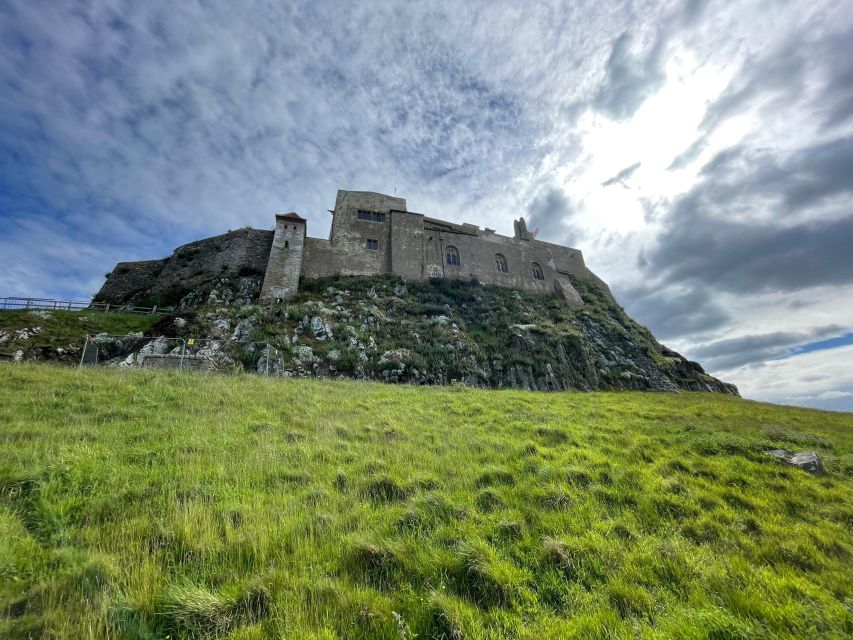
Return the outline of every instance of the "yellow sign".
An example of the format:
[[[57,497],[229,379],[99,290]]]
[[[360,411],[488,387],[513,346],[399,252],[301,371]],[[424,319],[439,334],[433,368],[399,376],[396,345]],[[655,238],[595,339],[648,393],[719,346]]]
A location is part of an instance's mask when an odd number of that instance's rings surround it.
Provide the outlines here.
[[[192,345],[194,343],[194,339],[188,339],[187,343],[188,345]]]

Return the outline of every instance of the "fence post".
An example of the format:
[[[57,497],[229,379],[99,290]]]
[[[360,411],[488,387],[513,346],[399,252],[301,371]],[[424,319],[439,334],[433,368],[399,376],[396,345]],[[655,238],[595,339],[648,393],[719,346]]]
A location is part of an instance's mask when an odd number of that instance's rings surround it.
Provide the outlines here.
[[[183,366],[186,347],[186,339],[183,339],[182,342],[181,358],[180,361],[179,370],[181,371],[183,370]]]
[[[82,368],[88,343],[89,338],[89,334],[87,334],[84,338],[84,345],[81,353],[81,357],[79,367]]]
[[[157,309],[157,305],[154,305],[152,308],[150,313],[152,314],[156,314]]]
[[[266,358],[265,377],[269,377],[269,359],[270,347],[269,343],[266,343],[266,348],[265,350],[266,354]]]

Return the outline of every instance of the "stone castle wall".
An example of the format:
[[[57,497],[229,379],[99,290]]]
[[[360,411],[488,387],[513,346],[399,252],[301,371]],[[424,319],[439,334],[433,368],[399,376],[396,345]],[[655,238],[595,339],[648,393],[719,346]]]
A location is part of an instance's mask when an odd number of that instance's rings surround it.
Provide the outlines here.
[[[556,292],[577,305],[583,304],[565,274],[588,277],[581,251],[535,240],[526,230],[523,221],[516,221],[516,237],[509,237],[469,224],[456,224],[430,218],[419,213],[407,211],[405,199],[369,192],[342,191],[338,191],[329,241],[306,237],[299,271],[304,278],[311,279],[335,274],[364,275],[391,273],[413,280],[423,280],[430,277],[476,279],[483,283],[542,293]],[[283,271],[285,265],[282,257],[271,256],[269,270]],[[458,264],[447,264],[446,253],[449,246],[455,248],[460,258]],[[381,214],[382,220],[359,219],[359,210]],[[496,254],[502,255],[507,265],[506,272],[496,270]],[[543,279],[536,279],[533,275],[534,262],[541,267]],[[261,298],[272,298],[266,285]],[[276,281],[284,281],[279,273]]]
[[[175,304],[186,292],[225,276],[264,275],[260,299],[290,298],[297,290],[299,278],[312,279],[333,275],[366,275],[393,273],[414,281],[435,277],[476,279],[480,282],[533,292],[558,293],[577,306],[584,304],[566,275],[593,279],[604,284],[586,268],[581,250],[536,240],[527,232],[523,219],[515,221],[515,237],[507,237],[475,225],[450,223],[407,210],[405,199],[377,193],[338,190],[329,240],[307,237],[306,221],[295,213],[276,216],[275,232],[246,228],[181,246],[166,259],[118,264],[94,299],[114,303]],[[449,246],[459,254],[459,263],[449,264],[445,256]],[[379,220],[359,219],[359,210],[376,213]],[[496,255],[501,254],[507,266],[506,272],[496,269]],[[534,278],[534,262],[541,268],[541,279]]]

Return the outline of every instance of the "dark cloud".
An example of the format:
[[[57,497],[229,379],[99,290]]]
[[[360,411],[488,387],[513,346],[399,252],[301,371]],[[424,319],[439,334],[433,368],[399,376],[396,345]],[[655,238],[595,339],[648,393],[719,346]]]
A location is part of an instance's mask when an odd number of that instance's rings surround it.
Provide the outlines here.
[[[610,53],[605,64],[605,76],[590,103],[593,108],[616,120],[628,120],[645,101],[659,90],[665,81],[664,64],[666,47],[672,38],[690,28],[698,22],[708,4],[707,0],[686,0],[660,19],[651,46],[641,50],[636,50],[632,33],[626,30],[613,41]],[[566,112],[570,116],[580,112],[580,105],[573,105]]]
[[[529,205],[527,221],[529,231],[539,230],[538,239],[551,242],[571,244],[583,235],[572,223],[578,207],[560,187],[550,187],[538,195]]]
[[[667,283],[686,283],[716,291],[747,293],[766,291],[794,291],[815,286],[853,282],[853,260],[850,255],[853,235],[853,214],[850,210],[849,197],[853,192],[853,138],[845,138],[798,151],[783,158],[769,152],[735,148],[722,152],[702,169],[703,180],[674,204],[655,246],[646,252],[647,272],[660,277]]]
[[[708,293],[697,288],[689,290],[648,286],[625,289],[616,288],[615,295],[624,305],[629,314],[643,324],[650,327],[659,339],[671,339],[686,335],[707,333],[724,326],[732,320],[729,315]]]
[[[630,179],[636,171],[641,165],[639,161],[627,167],[626,167],[610,178],[601,183],[605,187],[617,184],[621,184],[624,188],[629,188],[626,183],[628,179]]]
[[[607,62],[605,79],[592,101],[592,107],[614,119],[623,120],[630,118],[648,97],[654,94],[663,84],[665,77],[662,66],[662,54],[665,43],[663,38],[657,38],[651,48],[644,52],[632,52],[632,37],[626,30],[614,42]]]
[[[853,61],[848,52],[849,42],[853,40],[853,29],[827,37],[819,28],[813,34],[807,29],[796,37],[785,41],[781,46],[760,56],[753,56],[746,60],[721,95],[708,106],[699,127],[700,135],[693,143],[673,160],[668,169],[674,170],[681,169],[695,161],[707,146],[710,137],[726,120],[757,107],[761,113],[774,114],[803,100],[807,102],[806,113],[811,113],[821,129],[828,130],[843,126],[853,118]],[[809,90],[810,83],[820,83],[816,90]]]
[[[780,331],[755,335],[749,335],[706,343],[690,349],[689,354],[691,358],[698,359],[711,371],[721,371],[735,368],[752,363],[760,362],[788,355],[793,347],[830,336],[839,335],[845,332],[845,327],[835,324],[812,328],[808,331]]]

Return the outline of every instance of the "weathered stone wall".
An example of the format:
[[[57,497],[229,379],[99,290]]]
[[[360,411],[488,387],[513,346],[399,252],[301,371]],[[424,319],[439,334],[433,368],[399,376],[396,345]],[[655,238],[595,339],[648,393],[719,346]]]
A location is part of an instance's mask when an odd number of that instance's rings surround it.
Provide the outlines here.
[[[558,274],[558,265],[571,274],[583,267],[583,259],[580,251],[533,240],[520,240],[482,231],[461,232],[440,230],[436,227],[424,231],[424,259],[426,275],[437,274],[443,277],[467,279],[476,279],[485,284],[492,284],[532,292],[555,292],[554,283]],[[447,265],[446,252],[450,246],[457,248],[460,260],[458,265]],[[496,254],[504,256],[508,269],[507,273],[496,270]],[[544,280],[534,280],[532,266],[535,261],[542,267]]]
[[[302,268],[303,256],[303,250],[306,228],[305,221],[294,214],[276,215],[276,228],[260,296],[262,300],[288,299],[296,293]]]
[[[338,190],[330,239],[336,250],[342,257],[339,269],[335,272],[347,275],[366,275],[390,272],[391,210],[406,210],[406,203],[404,199],[371,192],[357,192]],[[385,222],[378,222],[358,219],[357,213],[359,209],[385,214]],[[378,250],[367,250],[367,239],[377,240]]]
[[[306,237],[304,241],[302,271],[302,277],[309,279],[314,279],[345,272],[347,257],[344,253],[337,251],[333,244],[328,240]]]
[[[276,232],[244,229],[187,244],[177,249],[167,259],[118,264],[95,299],[120,304],[128,303],[170,305],[177,302],[185,293],[226,276],[255,274],[265,276],[260,298],[272,299],[275,290],[284,291],[286,298],[295,293],[300,277],[310,279],[334,275],[364,275],[394,273],[412,280],[440,277],[470,279],[530,292],[559,293],[577,305],[583,304],[566,275],[595,280],[609,292],[605,284],[586,268],[581,251],[532,239],[521,220],[517,221],[515,237],[503,236],[474,225],[449,223],[407,211],[405,199],[376,193],[339,190],[337,194],[333,221],[329,240],[306,237],[306,224],[297,217],[284,222],[285,216],[277,216]],[[459,265],[447,265],[445,252],[448,246],[456,247],[460,257]],[[383,221],[357,219],[358,209],[383,214]],[[507,273],[496,270],[496,254],[504,255],[508,268]],[[535,261],[542,267],[544,279],[534,280],[532,266]],[[368,240],[376,240],[377,249],[368,249]]]
[[[382,273],[394,273],[413,280],[435,277],[470,279],[475,278],[484,283],[499,285],[532,292],[557,292],[578,305],[582,302],[568,279],[560,274],[588,277],[582,254],[579,250],[534,240],[520,221],[516,222],[516,237],[511,238],[468,224],[460,225],[426,218],[421,214],[407,211],[405,200],[371,192],[338,191],[329,242],[308,238],[301,272],[303,277],[310,279],[336,274],[347,275],[368,275]],[[383,222],[358,220],[358,209],[386,214]],[[448,265],[444,254],[449,245],[459,250],[460,261],[459,265]],[[498,252],[506,258],[508,272],[499,272],[496,268],[496,256]],[[533,279],[532,262],[538,262],[543,269],[544,280]],[[367,239],[378,240],[378,250],[367,250]]]
[[[390,272],[400,275],[408,279],[419,280],[424,279],[424,255],[423,251],[424,229],[424,216],[420,214],[400,211],[392,211],[388,219],[390,226]]]
[[[274,234],[271,230],[241,229],[187,244],[178,248],[167,258],[160,260],[126,263],[119,263],[108,276],[106,281],[94,299],[119,304],[144,302],[164,305],[174,303],[186,292],[225,276],[264,274],[266,270]]]

